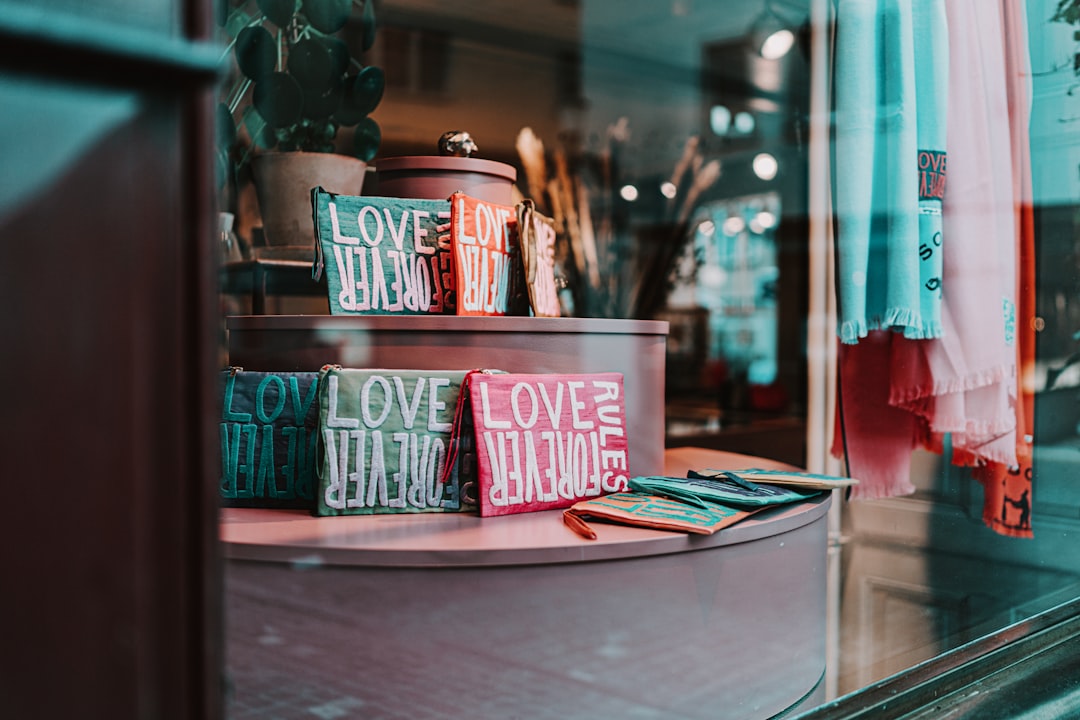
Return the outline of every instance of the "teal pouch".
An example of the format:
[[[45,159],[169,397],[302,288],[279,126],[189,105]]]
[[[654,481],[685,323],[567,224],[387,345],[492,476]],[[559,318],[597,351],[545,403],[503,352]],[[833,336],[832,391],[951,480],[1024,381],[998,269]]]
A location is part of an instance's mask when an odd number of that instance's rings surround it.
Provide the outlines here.
[[[313,219],[317,236],[313,274],[315,281],[326,273],[330,310],[333,315],[412,315],[455,314],[456,298],[453,262],[449,238],[450,204],[447,200],[409,199],[340,195],[328,192],[319,187],[312,190]]]
[[[634,491],[667,497],[706,508],[712,503],[734,508],[751,509],[802,501],[817,496],[820,491],[804,491],[748,481],[731,472],[715,475],[680,478],[676,477],[638,477],[629,479],[629,486]]]
[[[220,497],[223,506],[232,507],[312,509],[314,503],[318,406],[318,372],[261,372],[232,367],[222,371],[220,382],[221,410],[219,428],[221,451]]]

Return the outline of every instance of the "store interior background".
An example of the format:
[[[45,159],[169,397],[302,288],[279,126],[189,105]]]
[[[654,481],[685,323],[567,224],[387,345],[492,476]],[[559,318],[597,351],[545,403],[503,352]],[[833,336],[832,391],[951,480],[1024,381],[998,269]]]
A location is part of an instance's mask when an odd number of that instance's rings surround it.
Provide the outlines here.
[[[544,144],[552,177],[551,153],[563,151],[571,171],[589,190],[598,248],[597,273],[568,276],[574,313],[581,316],[661,319],[671,322],[667,382],[668,444],[705,446],[754,454],[766,451],[796,465],[805,463],[808,245],[809,66],[808,3],[770,2],[776,20],[798,32],[797,45],[780,61],[765,60],[748,50],[765,8],[764,3],[542,1],[513,8],[494,0],[453,4],[409,1],[379,2],[380,32],[365,60],[386,70],[388,90],[373,116],[384,133],[379,157],[435,153],[436,139],[448,129],[467,129],[479,145],[478,157],[508,163],[518,168],[520,189],[529,194],[517,136],[526,127]],[[678,199],[663,194],[691,137],[698,139],[702,160],[719,163],[719,175],[692,203],[682,205],[694,171],[684,174]],[[268,298],[270,312],[325,312],[325,299]],[[254,192],[241,184],[238,227],[242,238],[250,232]],[[775,160],[774,176],[762,180],[752,166],[762,152]],[[369,173],[364,193],[378,194],[376,178]],[[602,167],[610,167],[611,185],[600,188]],[[637,195],[632,201],[619,194],[628,185]],[[338,137],[339,147],[350,146],[347,130]],[[355,37],[360,27],[356,22],[345,31]]]
[[[633,185],[633,200],[611,192],[603,206],[614,233],[599,252],[603,273],[620,280],[612,286],[590,286],[587,275],[574,279],[576,312],[584,316],[657,318],[669,321],[666,445],[695,445],[764,456],[807,467],[807,425],[830,423],[831,415],[809,405],[808,395],[825,383],[824,373],[809,370],[808,352],[815,352],[809,294],[829,281],[810,254],[812,223],[823,218],[811,204],[811,175],[823,182],[822,165],[811,166],[811,94],[828,75],[814,65],[809,0],[710,2],[699,0],[542,0],[510,6],[498,0],[448,4],[434,0],[385,0],[378,4],[381,29],[367,60],[387,70],[387,92],[373,116],[384,131],[380,157],[434,153],[435,141],[447,129],[469,130],[481,149],[478,156],[513,164],[526,191],[517,134],[529,127],[549,154],[558,147],[598,198],[597,167],[610,161],[614,190]],[[1080,557],[1068,544],[1080,527],[1080,492],[1071,480],[1080,464],[1076,369],[1038,397],[1035,540],[1009,540],[983,527],[981,489],[965,472],[928,453],[917,453],[913,467],[914,497],[845,504],[833,521],[829,696],[847,693],[1080,593]],[[1071,28],[1048,22],[1054,2],[1029,2],[1034,98],[1032,140],[1040,253],[1040,311],[1048,324],[1039,337],[1040,383],[1077,348],[1071,332],[1080,325],[1077,285],[1078,112],[1071,75]],[[718,161],[721,173],[702,192],[684,224],[677,223],[663,189],[691,136],[699,137],[703,162]],[[675,254],[672,276],[653,268],[654,297],[646,303],[626,291],[643,271],[634,261],[643,248]],[[767,20],[793,29],[795,46],[779,59],[766,59],[753,49]],[[817,449],[817,470],[839,471],[841,467]],[[754,169],[762,152],[775,159],[774,174]],[[295,313],[304,301],[285,298],[275,311]]]
[[[191,118],[204,108],[191,100],[216,74],[218,55],[184,45],[185,28],[211,26],[207,7],[168,2],[45,0],[34,4],[1,1],[0,112],[2,262],[0,333],[10,345],[0,364],[10,384],[11,421],[0,439],[10,504],[0,561],[17,588],[0,602],[10,623],[0,700],[20,716],[72,717],[77,707],[114,709],[113,717],[135,717],[141,708],[166,707],[177,717],[212,716],[220,685],[217,645],[225,631],[213,621],[221,590],[212,579],[215,510],[190,479],[214,474],[216,445],[202,422],[213,403],[211,376],[220,311],[244,310],[240,298],[218,298],[198,238],[208,239],[215,209],[200,181],[211,176],[212,138]],[[385,133],[381,156],[433,152],[436,137],[449,128],[469,129],[487,158],[519,165],[514,139],[526,125],[551,148],[563,143],[593,158],[622,117],[629,125],[621,171],[639,189],[639,200],[622,208],[629,229],[653,226],[664,202],[652,193],[671,172],[688,137],[700,133],[707,158],[722,162],[722,174],[700,199],[714,223],[712,236],[697,222],[687,247],[701,247],[704,267],[683,277],[659,312],[673,323],[668,443],[705,445],[805,463],[813,451],[805,439],[825,422],[807,402],[824,378],[808,348],[814,261],[807,244],[813,222],[809,96],[813,73],[803,44],[771,65],[748,54],[747,41],[765,0],[534,0],[528,3],[384,0],[378,4],[383,24],[370,61],[385,66],[391,83],[375,116]],[[1046,389],[1046,375],[1076,352],[1080,310],[1077,216],[1080,187],[1080,99],[1073,70],[1073,27],[1048,22],[1055,0],[1029,0],[1034,107],[1032,137],[1039,243],[1040,355],[1033,541],[1003,539],[981,525],[981,491],[965,474],[924,453],[914,463],[915,496],[843,505],[830,555],[833,609],[828,684],[834,697],[1080,594],[1078,435],[1080,378],[1072,371]],[[740,208],[776,207],[777,224],[744,243],[719,244],[715,227]],[[734,347],[765,356],[753,376],[776,382],[767,392],[723,380]],[[159,34],[157,61],[139,66],[71,38],[88,38],[133,57],[151,55],[137,31]],[[751,133],[712,133],[725,124],[718,105],[755,115]],[[63,452],[27,454],[64,417]],[[752,173],[752,159],[763,149],[777,158],[777,176],[766,182]],[[728,298],[715,292],[737,267],[750,283]],[[786,17],[805,16],[808,0],[773,2]],[[45,43],[27,28],[44,25],[38,10],[54,16]],[[304,312],[303,301],[282,299],[271,312]],[[754,248],[756,266],[724,259]]]

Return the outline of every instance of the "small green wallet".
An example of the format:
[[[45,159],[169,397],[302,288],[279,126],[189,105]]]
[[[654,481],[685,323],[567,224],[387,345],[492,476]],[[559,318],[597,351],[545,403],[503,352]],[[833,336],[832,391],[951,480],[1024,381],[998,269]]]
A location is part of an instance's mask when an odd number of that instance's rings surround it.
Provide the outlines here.
[[[659,495],[704,507],[704,503],[712,503],[742,509],[759,508],[807,500],[821,494],[816,490],[808,491],[753,482],[742,478],[734,472],[712,471],[708,477],[691,471],[691,478],[650,476],[630,478],[629,487],[634,491]]]

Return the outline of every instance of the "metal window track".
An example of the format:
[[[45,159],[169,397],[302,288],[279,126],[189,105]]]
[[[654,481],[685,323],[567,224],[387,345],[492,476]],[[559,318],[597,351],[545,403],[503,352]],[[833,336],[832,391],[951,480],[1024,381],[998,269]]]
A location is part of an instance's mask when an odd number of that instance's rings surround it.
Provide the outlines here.
[[[1043,720],[1080,717],[1080,599],[1074,599],[1010,626],[798,716],[791,720],[853,720],[890,718],[900,720],[973,720],[999,718]]]

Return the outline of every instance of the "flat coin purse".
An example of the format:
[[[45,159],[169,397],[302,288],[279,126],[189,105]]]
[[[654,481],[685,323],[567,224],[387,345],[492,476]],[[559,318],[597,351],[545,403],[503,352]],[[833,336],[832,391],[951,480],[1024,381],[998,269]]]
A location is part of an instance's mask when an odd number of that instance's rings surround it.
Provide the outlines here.
[[[804,490],[752,482],[731,471],[715,471],[707,477],[692,471],[689,477],[634,477],[629,480],[629,487],[638,492],[655,494],[706,507],[716,504],[734,508],[753,509],[802,501],[819,495],[819,490]]]
[[[470,421],[477,485],[476,503],[481,516],[493,516],[569,507],[579,500],[627,490],[629,460],[622,373],[569,374],[528,374],[476,371],[468,374],[459,402],[457,425],[467,434]]]
[[[564,511],[564,523],[586,539],[597,539],[597,534],[587,521],[591,520],[622,525],[685,533],[708,535],[735,524],[753,514],[756,510],[735,509],[717,505],[705,507],[655,495],[635,492],[613,494],[581,501]]]

